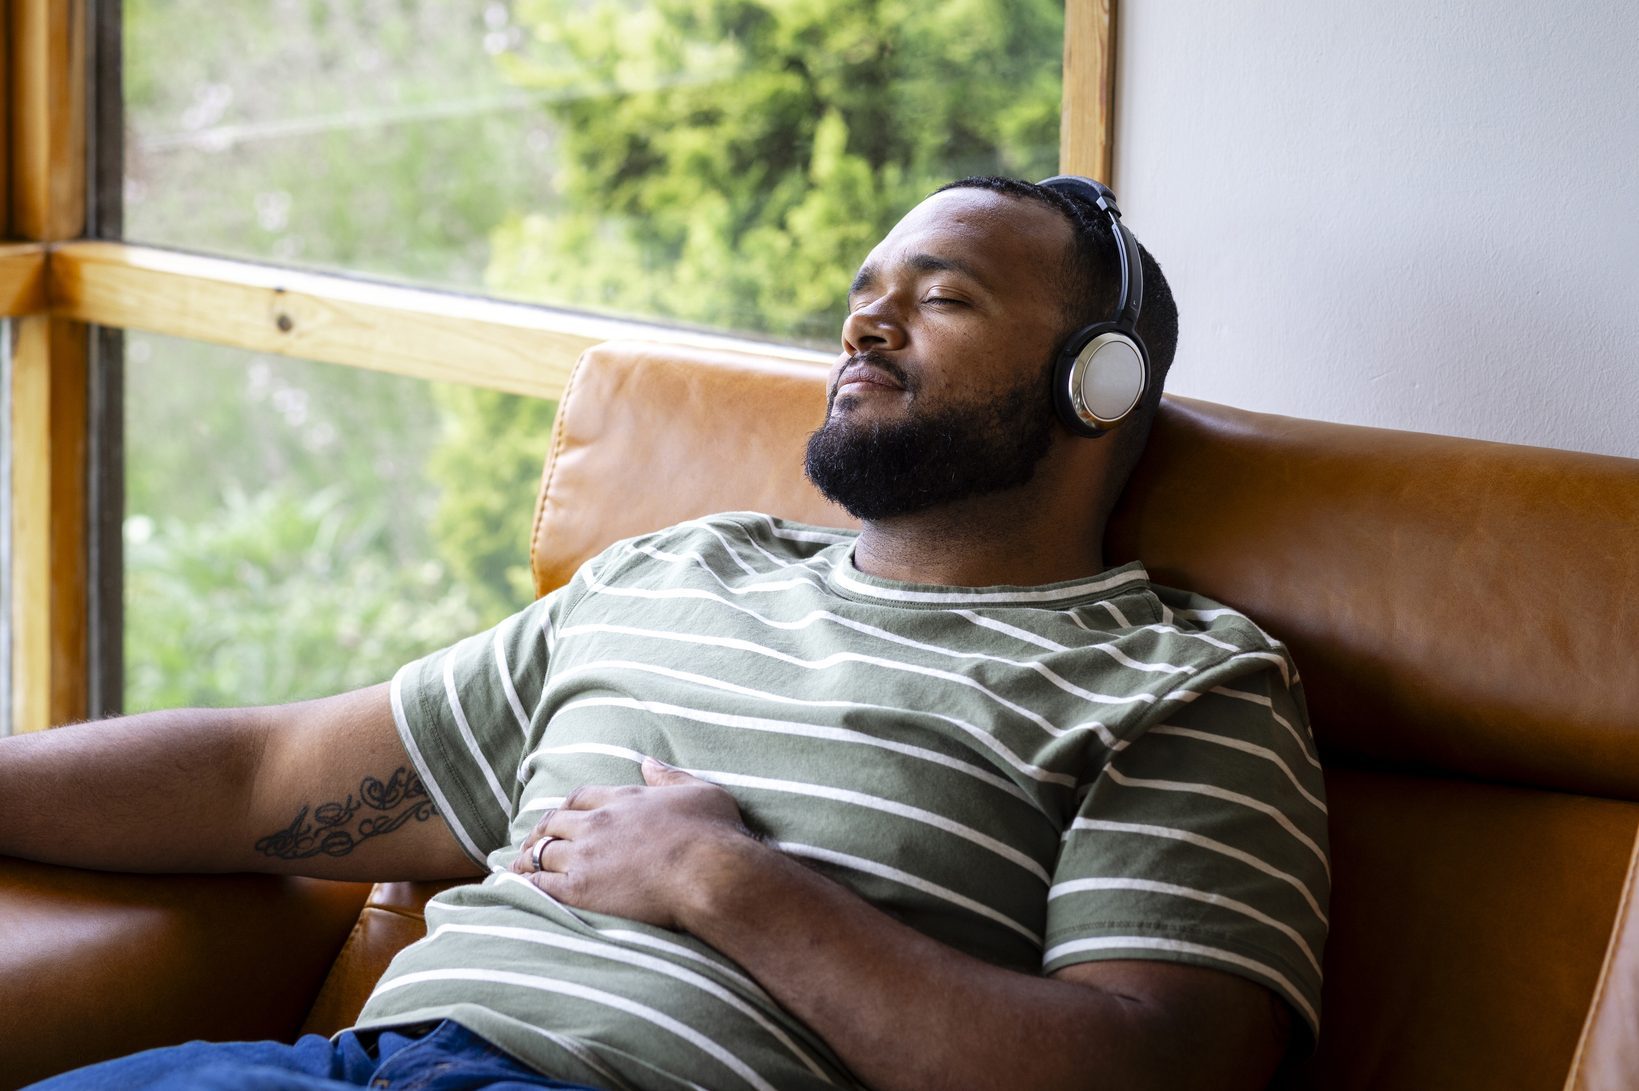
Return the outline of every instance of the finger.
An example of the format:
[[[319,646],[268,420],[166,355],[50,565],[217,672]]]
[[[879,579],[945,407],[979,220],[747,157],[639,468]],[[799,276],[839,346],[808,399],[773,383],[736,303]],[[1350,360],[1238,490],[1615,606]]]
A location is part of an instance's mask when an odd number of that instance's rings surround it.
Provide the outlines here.
[[[573,904],[571,892],[573,888],[572,881],[567,873],[559,871],[544,871],[528,875],[527,880],[555,900],[567,904]]]
[[[509,866],[510,871],[521,874],[527,874],[535,870],[534,863],[534,847],[539,844],[542,838],[535,835],[529,835],[520,845],[517,855]]]
[[[551,836],[566,840],[573,840],[583,831],[592,811],[569,811],[554,809],[540,821],[526,838],[526,842],[534,841],[544,836]]]
[[[619,796],[629,794],[637,790],[636,786],[596,785],[582,785],[565,797],[558,810],[562,812],[591,810],[604,805]]]
[[[563,871],[566,860],[566,854],[569,850],[569,843],[563,839],[549,836],[530,852],[530,866],[532,871],[538,874]]]
[[[556,835],[548,833],[538,827],[526,835],[519,845],[518,854],[510,867],[512,871],[526,874],[534,870],[534,850],[542,841],[554,839]]]
[[[545,870],[551,870],[554,858],[561,866],[569,842],[563,838],[551,835],[531,837],[523,843],[518,854],[510,866],[511,871],[526,875]]]
[[[684,771],[652,757],[644,757],[641,768],[645,782],[651,786],[675,786],[698,783],[699,779]]]

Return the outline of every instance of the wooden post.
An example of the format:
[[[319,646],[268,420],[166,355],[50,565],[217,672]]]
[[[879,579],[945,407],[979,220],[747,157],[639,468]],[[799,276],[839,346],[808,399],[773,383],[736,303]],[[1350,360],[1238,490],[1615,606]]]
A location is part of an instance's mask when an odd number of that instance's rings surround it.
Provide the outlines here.
[[[11,225],[14,238],[56,242],[81,236],[85,217],[85,100],[86,0],[10,0],[10,72],[12,183],[10,189]]]
[[[83,324],[38,314],[15,320],[12,375],[12,731],[30,731],[86,716],[88,691],[86,519],[87,415],[87,333]],[[48,243],[80,237],[85,226],[85,106],[86,0],[8,0],[7,76],[11,174],[8,197],[12,236]]]
[[[84,484],[86,371],[83,365],[86,344],[85,325],[40,315],[18,319],[14,338],[12,411],[13,731],[34,730],[86,716],[86,585]]]
[[[1066,0],[1065,18],[1060,166],[1062,172],[1084,175],[1113,186],[1114,99],[1116,51],[1115,0]]]
[[[10,239],[12,234],[10,220],[11,166],[9,159],[12,131],[11,117],[14,106],[12,83],[13,62],[8,38],[11,19],[11,0],[0,0],[0,150],[7,150],[6,161],[0,164],[0,236]]]

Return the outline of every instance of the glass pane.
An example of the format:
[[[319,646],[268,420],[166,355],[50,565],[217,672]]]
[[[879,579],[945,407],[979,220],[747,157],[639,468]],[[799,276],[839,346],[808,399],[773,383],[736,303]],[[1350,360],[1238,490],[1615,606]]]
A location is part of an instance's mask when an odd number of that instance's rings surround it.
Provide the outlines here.
[[[1041,178],[1057,169],[1064,0],[806,0],[290,0],[229,4],[211,0],[125,0],[126,226],[131,239],[310,266],[338,268],[566,306],[832,344],[847,280],[868,246],[931,187],[958,175],[994,173]]]
[[[187,705],[242,705],[319,696],[384,680],[403,662],[488,626],[531,600],[528,547],[534,497],[550,429],[551,403],[130,332],[126,341],[125,710]]]

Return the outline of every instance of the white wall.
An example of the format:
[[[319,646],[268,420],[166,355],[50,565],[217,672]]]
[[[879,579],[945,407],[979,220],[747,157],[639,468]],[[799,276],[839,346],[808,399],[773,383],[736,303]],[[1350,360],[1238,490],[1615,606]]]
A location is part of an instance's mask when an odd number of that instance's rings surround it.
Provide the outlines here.
[[[1639,457],[1639,3],[1634,0],[1382,0],[1369,4],[1317,0],[1128,0],[1119,6],[1115,187],[1128,223],[1162,263],[1180,303],[1182,336],[1168,390],[1244,407],[1299,416]]]

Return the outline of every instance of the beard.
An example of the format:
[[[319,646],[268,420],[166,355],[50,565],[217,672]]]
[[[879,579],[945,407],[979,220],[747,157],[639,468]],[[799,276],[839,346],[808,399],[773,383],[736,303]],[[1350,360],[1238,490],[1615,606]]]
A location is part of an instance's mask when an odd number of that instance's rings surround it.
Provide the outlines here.
[[[860,520],[871,521],[915,514],[934,507],[1027,484],[1051,445],[1052,430],[1046,377],[1029,377],[996,400],[952,406],[919,413],[915,409],[915,387],[910,387],[912,412],[904,419],[888,423],[850,420],[847,414],[833,416],[828,403],[826,423],[808,437],[805,474],[823,495]]]

